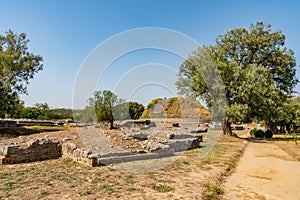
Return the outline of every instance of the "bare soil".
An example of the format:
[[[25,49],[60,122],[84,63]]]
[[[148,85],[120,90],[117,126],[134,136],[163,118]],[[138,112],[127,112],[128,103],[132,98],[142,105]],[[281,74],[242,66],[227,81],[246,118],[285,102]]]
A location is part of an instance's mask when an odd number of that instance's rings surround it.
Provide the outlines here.
[[[262,199],[283,200],[287,199],[292,200],[300,199],[300,163],[298,158],[293,156],[300,155],[300,146],[290,141],[276,141],[254,140],[249,142],[244,154],[240,161],[236,171],[228,179],[224,185],[225,187],[225,192],[224,199]],[[284,152],[281,148],[285,150]]]

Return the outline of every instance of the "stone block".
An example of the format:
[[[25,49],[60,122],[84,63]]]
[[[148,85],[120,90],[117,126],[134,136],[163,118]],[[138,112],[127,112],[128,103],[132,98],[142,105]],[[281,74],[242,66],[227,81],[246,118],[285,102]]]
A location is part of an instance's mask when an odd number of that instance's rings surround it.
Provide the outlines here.
[[[3,153],[3,155],[6,155],[17,154],[19,150],[20,149],[16,146],[4,146]]]
[[[62,150],[63,154],[67,153],[71,153],[77,148],[75,144],[73,143],[65,143],[63,144],[62,145]]]
[[[37,147],[39,144],[39,139],[31,139],[28,143],[27,141],[27,146],[30,147]]]

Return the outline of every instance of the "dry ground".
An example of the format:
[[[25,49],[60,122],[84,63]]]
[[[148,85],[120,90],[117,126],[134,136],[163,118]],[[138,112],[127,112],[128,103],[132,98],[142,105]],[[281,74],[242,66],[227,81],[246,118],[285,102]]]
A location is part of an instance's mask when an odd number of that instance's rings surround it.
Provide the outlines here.
[[[6,165],[0,165],[0,199],[106,199],[206,199],[219,198],[223,191],[220,187],[221,183],[234,167],[239,158],[242,154],[246,144],[243,140],[227,137],[221,137],[211,152],[205,158],[199,159],[199,152],[203,149],[197,149],[185,152],[182,156],[171,164],[162,169],[146,173],[127,173],[113,169],[107,166],[97,167],[93,168],[75,163],[69,160],[65,160],[61,159],[22,164]],[[48,137],[55,137],[55,133],[47,133]],[[63,137],[71,137],[64,134]],[[43,135],[36,135],[37,138]],[[159,160],[156,162],[161,162],[164,160]]]
[[[275,136],[276,139],[264,140],[250,140],[243,156],[240,161],[236,170],[228,179],[224,185],[225,187],[225,193],[224,198],[232,200],[237,199],[244,199],[279,200],[283,200],[287,199],[292,200],[296,200],[300,198],[300,146],[297,142],[281,136]]]

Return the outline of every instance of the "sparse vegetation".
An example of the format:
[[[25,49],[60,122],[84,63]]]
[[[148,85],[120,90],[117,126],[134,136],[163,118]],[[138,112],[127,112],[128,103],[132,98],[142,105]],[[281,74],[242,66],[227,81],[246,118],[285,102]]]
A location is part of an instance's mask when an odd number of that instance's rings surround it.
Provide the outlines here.
[[[223,190],[221,188],[219,184],[217,184],[210,182],[206,182],[204,183],[203,184],[204,190],[203,195],[203,199],[208,200],[213,199],[218,200],[216,199],[220,199],[220,195],[223,194]]]
[[[158,192],[162,192],[162,193],[166,192],[170,192],[176,190],[172,187],[167,185],[161,185],[161,184],[157,186],[153,186],[153,189],[157,191]]]
[[[201,195],[205,188],[202,183],[209,180],[222,180],[227,175],[219,172],[228,170],[228,166],[234,166],[241,152],[237,151],[243,148],[245,145],[236,139],[223,138],[221,143],[216,145],[213,151],[204,158],[200,160],[199,155],[201,149],[190,150],[184,153],[183,157],[177,160],[169,166],[163,169],[143,174],[130,174],[114,170],[104,166],[95,168],[89,167],[63,159],[46,161],[33,163],[18,164],[11,166],[1,166],[0,183],[0,195],[4,198],[15,198],[20,193],[27,198],[43,197],[56,198],[63,198],[63,195],[68,194],[70,198],[88,197],[91,198],[118,198],[129,199],[135,196],[140,196],[151,189],[153,198],[163,198],[166,193],[173,194],[178,190],[179,191],[195,187],[195,191],[188,195],[192,199],[201,199]],[[186,178],[194,174],[199,174],[199,177],[192,183]],[[177,199],[186,198],[186,194],[176,196]],[[201,176],[206,172],[210,173],[209,177]],[[28,188],[37,188],[34,190],[28,190]],[[218,184],[213,182],[211,184]]]

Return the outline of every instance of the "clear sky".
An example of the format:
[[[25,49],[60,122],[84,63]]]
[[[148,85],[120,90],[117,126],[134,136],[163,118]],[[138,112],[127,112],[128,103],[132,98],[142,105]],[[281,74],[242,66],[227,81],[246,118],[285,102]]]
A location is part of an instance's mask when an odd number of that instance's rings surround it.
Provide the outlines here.
[[[150,27],[158,27],[170,29],[180,32],[192,38],[200,44],[208,45],[213,44],[218,34],[225,34],[228,29],[239,27],[249,27],[249,24],[258,21],[263,21],[272,24],[274,30],[281,29],[286,36],[287,47],[294,50],[298,66],[300,62],[300,26],[300,5],[299,1],[283,0],[254,0],[250,1],[220,0],[203,1],[199,0],[90,0],[47,0],[43,1],[33,0],[0,0],[0,35],[9,29],[18,33],[25,32],[30,40],[29,49],[33,52],[44,57],[44,70],[38,73],[30,83],[28,87],[29,96],[21,96],[27,107],[37,103],[47,102],[51,107],[72,107],[74,86],[81,66],[92,50],[103,41],[118,33],[137,28]],[[123,55],[112,64],[99,79],[96,89],[114,89],[119,82],[131,71],[139,66],[150,67],[149,63],[157,63],[177,71],[183,59],[173,54],[157,50],[145,49]],[[162,85],[155,84],[141,85],[131,92],[130,100],[135,100],[145,104],[154,97],[165,97],[174,96],[174,92]],[[169,77],[165,77],[165,79],[175,80],[171,72]],[[137,69],[136,74],[143,76]],[[85,107],[83,102],[78,107]],[[299,86],[296,91],[300,91]],[[124,98],[122,94],[117,94]]]

